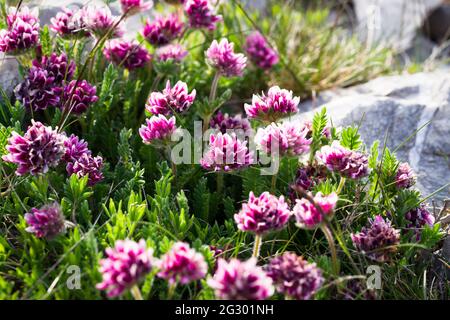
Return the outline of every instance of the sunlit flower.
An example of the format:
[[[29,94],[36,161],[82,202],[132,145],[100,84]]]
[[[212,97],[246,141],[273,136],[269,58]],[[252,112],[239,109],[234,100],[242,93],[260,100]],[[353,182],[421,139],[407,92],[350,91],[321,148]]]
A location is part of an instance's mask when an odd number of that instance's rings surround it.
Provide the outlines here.
[[[223,113],[219,111],[210,119],[210,128],[217,129],[223,133],[227,133],[227,130],[241,130],[245,131],[251,129],[250,122],[245,118],[243,118],[241,114],[231,116],[227,113],[223,114]]]
[[[308,229],[314,229],[320,226],[323,221],[332,217],[334,209],[338,200],[338,196],[334,192],[328,195],[324,195],[319,191],[313,198],[315,205],[305,198],[300,199],[296,199],[296,203],[292,211],[293,214],[296,220],[296,225],[301,228]]]
[[[179,81],[172,87],[171,86],[170,81],[167,81],[165,89],[161,92],[152,92],[146,105],[146,109],[153,114],[171,115],[175,112],[181,113],[189,109],[189,108],[193,103],[196,96],[196,92],[195,88],[191,93],[188,92],[188,88],[186,83]]]
[[[168,119],[163,115],[156,115],[158,116],[153,116],[149,119],[146,119],[146,125],[142,125],[140,129],[139,128],[139,133],[145,144],[152,144],[156,146],[166,145],[171,143],[171,135],[175,132],[176,128],[176,120],[174,116]]]
[[[19,54],[27,50],[36,46],[39,42],[39,24],[37,16],[37,12],[28,10],[28,7],[24,7],[18,11],[16,8],[10,8],[9,12],[6,18],[7,22],[7,29],[3,30],[0,30],[0,52],[4,52],[10,54]]]
[[[411,168],[408,163],[400,163],[397,170],[395,181],[397,188],[401,189],[406,188],[408,188],[415,184],[416,180],[415,174]]]
[[[172,60],[176,62],[180,62],[181,61],[188,55],[188,51],[182,46],[178,44],[168,44],[168,45],[161,47],[156,50],[156,58],[160,61],[165,61]]]
[[[113,63],[118,66],[122,66],[130,70],[142,67],[152,58],[146,49],[139,45],[138,41],[129,41],[122,39],[114,39],[106,42],[103,52],[106,58]]]
[[[50,240],[59,234],[63,233],[65,230],[65,220],[60,207],[57,203],[45,206],[40,209],[32,208],[30,212],[25,214],[25,220],[28,226],[26,229],[27,232],[33,233],[36,237],[41,238],[46,238]]]
[[[70,112],[78,115],[84,112],[94,103],[99,99],[96,95],[96,87],[91,85],[85,80],[78,81],[73,79],[71,82],[67,84],[64,88],[62,105],[65,109],[70,111]]]
[[[88,185],[92,186],[94,185],[103,179],[102,169],[103,167],[103,161],[102,157],[98,156],[94,157],[89,153],[83,153],[77,160],[73,162],[69,162],[66,167],[66,169],[69,175],[76,174],[79,178],[83,177],[88,176]]]
[[[106,6],[102,7],[92,6],[88,6],[85,11],[86,12],[86,16],[85,20],[87,29],[91,32],[98,38],[104,38],[108,33],[108,38],[116,38],[121,37],[124,33],[124,23],[119,21],[120,17],[113,16],[110,9]]]
[[[64,38],[79,38],[86,37],[90,35],[87,29],[86,21],[86,17],[87,13],[84,9],[78,9],[63,8],[63,10],[57,13],[55,17],[50,20],[51,24],[50,28],[60,36]]]
[[[270,47],[266,40],[259,32],[255,32],[248,36],[246,40],[245,49],[248,56],[253,63],[260,68],[266,70],[271,69],[274,65],[278,63],[279,59],[277,52]]]
[[[73,133],[72,135],[68,137],[64,140],[65,152],[64,157],[63,157],[66,162],[74,162],[81,158],[83,154],[86,154],[91,155],[91,151],[88,149],[88,145],[86,141],[82,139],[81,140],[76,136]]]
[[[171,14],[164,17],[158,16],[155,21],[150,21],[149,18],[146,22],[142,33],[148,42],[154,45],[159,46],[167,44],[178,37],[182,33],[183,24],[177,14]]]
[[[222,17],[220,15],[216,15],[212,6],[209,0],[185,0],[185,11],[189,21],[190,27],[195,28],[205,28],[209,30],[215,30],[217,22],[222,21]]]
[[[143,11],[149,10],[153,6],[153,2],[151,1],[137,0],[120,0],[122,11],[128,15],[132,15]]]
[[[234,53],[234,44],[230,42],[226,39],[222,39],[219,43],[215,39],[211,45],[206,52],[206,59],[208,64],[223,76],[230,77],[237,76],[241,76],[246,65],[247,58],[241,53]]]

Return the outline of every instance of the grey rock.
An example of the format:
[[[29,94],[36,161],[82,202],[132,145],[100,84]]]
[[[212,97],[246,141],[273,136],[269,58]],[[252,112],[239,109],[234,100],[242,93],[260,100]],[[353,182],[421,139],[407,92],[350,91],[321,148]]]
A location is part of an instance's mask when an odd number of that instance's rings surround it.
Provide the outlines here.
[[[14,88],[17,84],[19,79],[18,64],[14,57],[4,56],[0,53],[0,88],[2,88],[8,96],[11,95]],[[0,100],[2,100],[1,94],[0,96]]]
[[[365,84],[349,88],[325,92],[319,95],[316,101],[308,101],[301,104],[300,109],[304,112],[296,117],[302,119],[307,118],[311,119],[314,113],[325,106],[335,127],[362,123],[359,133],[369,147],[375,140],[380,140],[382,145],[385,140],[388,147],[392,150],[396,149],[398,160],[409,162],[418,176],[417,188],[425,195],[429,195],[444,185],[450,182],[450,116],[450,69],[444,68],[433,72],[384,77],[380,77]],[[450,187],[446,187],[433,197],[437,199],[443,199],[450,195]],[[416,131],[429,122],[430,123],[414,135]]]

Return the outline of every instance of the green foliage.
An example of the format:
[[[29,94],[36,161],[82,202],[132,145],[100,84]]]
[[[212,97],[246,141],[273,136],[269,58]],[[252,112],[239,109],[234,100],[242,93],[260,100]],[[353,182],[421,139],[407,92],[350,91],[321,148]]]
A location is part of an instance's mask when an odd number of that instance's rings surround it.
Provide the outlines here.
[[[359,149],[362,144],[362,142],[360,136],[358,132],[360,128],[354,127],[347,127],[342,130],[340,144],[341,142],[341,145],[351,150],[355,150]]]

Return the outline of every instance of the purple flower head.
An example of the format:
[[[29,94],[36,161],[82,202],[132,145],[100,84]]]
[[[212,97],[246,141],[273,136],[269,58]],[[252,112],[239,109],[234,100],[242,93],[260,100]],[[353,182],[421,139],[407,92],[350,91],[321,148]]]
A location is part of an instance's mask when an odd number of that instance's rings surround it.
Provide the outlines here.
[[[427,210],[426,206],[422,204],[422,205],[409,211],[405,214],[405,218],[407,222],[406,228],[404,229],[405,233],[409,231],[413,231],[413,236],[414,234],[413,240],[420,241],[421,237],[421,233],[425,226],[433,226],[435,222],[435,217]]]
[[[245,50],[248,56],[253,63],[260,68],[266,70],[271,69],[274,65],[278,63],[279,59],[277,52],[270,47],[266,40],[259,32],[255,32],[248,36],[246,40]]]
[[[65,220],[60,207],[58,203],[53,204],[44,206],[40,209],[34,208],[31,209],[31,212],[25,214],[25,220],[28,226],[26,229],[27,232],[32,233],[38,238],[46,238],[50,240],[57,236],[65,231]]]
[[[261,150],[270,155],[281,155],[296,156],[309,152],[309,146],[311,143],[311,139],[306,139],[307,131],[294,123],[287,123],[279,124],[273,123],[265,128],[259,128],[255,136],[255,142]]]
[[[216,15],[212,6],[209,0],[185,0],[185,11],[188,18],[190,27],[193,28],[205,28],[209,30],[215,30],[217,22],[223,21],[221,15]]]
[[[165,89],[161,92],[152,92],[146,105],[146,109],[153,114],[171,115],[175,112],[181,113],[189,109],[189,108],[193,103],[196,96],[196,92],[195,88],[191,93],[188,92],[188,88],[186,83],[179,81],[172,87],[171,86],[170,81],[167,81]]]
[[[106,59],[119,66],[120,65],[130,70],[143,67],[149,60],[150,62],[151,57],[147,50],[140,46],[137,41],[129,41],[121,39],[115,39],[108,41],[105,45],[103,52],[106,58]]]
[[[416,179],[415,175],[408,163],[400,163],[397,170],[395,181],[397,188],[401,189],[405,188],[409,188],[416,183]]]
[[[122,11],[128,15],[132,15],[143,11],[149,10],[153,6],[153,2],[151,1],[137,0],[120,0]]]
[[[382,216],[378,215],[373,219],[369,219],[369,226],[362,228],[361,232],[354,234],[350,234],[354,245],[357,250],[367,255],[371,259],[380,262],[384,262],[389,260],[391,255],[396,252],[396,245],[398,245],[400,241],[400,231],[391,227],[391,223],[388,219],[384,220]]]
[[[172,247],[161,259],[159,265],[160,270],[158,276],[167,280],[172,284],[179,283],[184,285],[197,280],[204,278],[207,272],[208,267],[202,254],[190,248],[188,244],[183,242],[177,242]]]
[[[155,262],[152,249],[147,247],[145,242],[142,238],[138,243],[131,240],[117,240],[114,248],[107,248],[105,252],[107,256],[105,259],[100,260],[100,270],[103,278],[101,283],[97,284],[96,288],[100,290],[106,290],[109,297],[115,297],[120,295],[137,283],[151,271],[154,266]]]
[[[11,7],[8,9],[8,13],[6,19],[8,28],[11,28],[16,20],[20,19],[25,22],[30,24],[33,25],[39,24],[38,13],[37,9],[30,10],[28,6],[22,6],[19,10],[15,7]]]
[[[175,62],[180,62],[188,55],[188,51],[182,46],[178,44],[170,44],[165,46],[164,46],[156,50],[156,58],[160,61],[166,61],[171,60]]]
[[[103,179],[102,169],[103,167],[103,160],[101,156],[94,157],[89,153],[83,153],[75,162],[71,162],[67,163],[66,170],[69,175],[75,174],[79,177],[88,176],[88,186],[93,186],[94,185]]]
[[[316,154],[316,158],[321,162],[326,165],[329,170],[338,172],[340,174],[345,177],[353,179],[359,179],[368,175],[369,172],[368,167],[368,159],[366,155],[355,151],[350,150],[340,145],[339,141],[334,141],[330,146],[323,146]]]
[[[183,28],[183,24],[177,14],[171,14],[165,17],[158,16],[155,21],[151,21],[148,19],[145,24],[142,34],[151,45],[159,46],[167,44],[178,37],[181,33]]]
[[[327,177],[327,171],[326,167],[318,165],[307,165],[298,169],[296,175],[294,183],[290,185],[290,189],[289,193],[291,201],[293,202],[301,196],[297,191],[298,186],[306,191],[312,191],[312,189],[320,183],[325,181]]]
[[[64,141],[65,137],[50,127],[46,127],[42,123],[31,120],[32,124],[28,128],[23,137],[16,132],[12,132],[12,136],[8,139],[8,144],[5,149],[10,152],[2,157],[3,161],[14,163],[18,165],[16,174],[20,176],[29,173],[35,175],[48,172],[49,168],[57,166],[65,152]]]
[[[34,67],[43,69],[47,71],[47,76],[53,78],[53,83],[59,85],[66,81],[70,81],[75,73],[76,66],[74,61],[69,62],[65,53],[58,55],[55,53],[53,53],[49,56],[43,56],[40,61],[34,59],[32,63]]]
[[[209,65],[222,75],[228,77],[241,76],[246,65],[247,58],[242,53],[234,54],[234,44],[230,42],[226,39],[222,39],[219,43],[215,39],[211,45],[206,52],[206,60]]]
[[[14,90],[15,95],[17,100],[20,101],[25,108],[35,111],[43,110],[50,106],[57,106],[60,101],[60,97],[62,90],[55,82],[55,77],[50,74],[50,72],[40,67],[32,66],[26,78]]]
[[[237,259],[233,259],[228,262],[223,259],[219,259],[217,269],[213,277],[208,279],[208,285],[215,290],[215,294],[217,298],[225,300],[263,300],[269,298],[274,292],[272,279],[267,275],[261,267],[257,266],[255,257],[243,262],[242,262]]]
[[[250,192],[248,201],[242,205],[242,209],[238,213],[234,215],[234,219],[239,229],[243,231],[252,232],[256,234],[261,234],[272,231],[282,229],[287,223],[291,215],[288,205],[284,200],[284,196],[277,197],[267,192],[262,193],[259,197],[255,197],[254,192]]]
[[[300,101],[300,97],[294,97],[292,91],[281,89],[277,86],[273,86],[268,91],[267,95],[263,93],[261,96],[257,95],[253,95],[252,104],[245,104],[244,107],[248,117],[262,120],[266,122],[275,122],[279,119],[287,116],[298,111],[298,105]]]
[[[105,7],[90,6],[85,9],[86,15],[85,20],[87,29],[98,38],[103,38],[108,34],[108,39],[121,37],[124,33],[124,24],[125,23],[121,22],[117,25],[120,18],[121,17],[113,16],[109,7],[105,6]],[[111,29],[114,27],[112,31]]]
[[[278,292],[295,299],[300,300],[310,300],[322,285],[324,281],[321,270],[317,267],[315,263],[310,263],[294,253],[287,252],[282,255],[272,259],[266,268],[267,275],[271,277]]]
[[[314,202],[317,206],[317,209],[315,205],[305,198],[300,199],[296,199],[296,203],[292,211],[293,214],[296,220],[296,224],[299,228],[308,229],[314,229],[320,226],[325,219],[331,219],[337,202],[338,198],[337,194],[333,192],[329,195],[324,195],[320,192],[313,197]],[[319,207],[321,211],[318,209]]]
[[[63,8],[63,11],[57,13],[55,17],[50,20],[51,24],[50,28],[60,36],[64,38],[81,38],[90,36],[90,35],[87,29],[86,19],[87,13],[85,9],[79,9],[77,8],[73,10],[69,8]]]
[[[219,131],[223,133],[227,133],[227,130],[243,130],[244,132],[252,128],[249,122],[246,118],[242,118],[242,115],[239,114],[231,117],[228,113],[223,114],[223,113],[219,111],[210,119],[210,128],[221,130]]]
[[[96,95],[96,87],[91,85],[85,80],[79,81],[73,80],[64,87],[63,101],[62,107],[70,111],[71,113],[79,115],[87,110],[91,104],[95,103],[99,99]]]
[[[71,136],[66,138],[64,142],[65,149],[65,153],[63,159],[67,162],[75,162],[83,156],[83,154],[91,155],[91,151],[88,149],[88,145],[86,141],[82,139],[81,140],[76,136],[73,133]]]
[[[156,115],[158,116],[153,116],[149,119],[146,119],[146,125],[142,125],[140,129],[139,128],[139,133],[145,144],[151,144],[157,147],[167,145],[171,143],[171,136],[175,133],[176,129],[176,120],[174,116],[168,119],[163,115]]]
[[[39,23],[36,11],[31,11],[28,7],[24,7],[19,10],[16,8],[10,8],[6,18],[7,26],[7,30],[0,30],[0,52],[3,52],[11,54],[20,54],[26,50],[36,46],[39,42]]]
[[[352,279],[347,282],[343,297],[344,300],[354,300],[358,299],[371,300],[376,300],[377,296],[375,290],[369,289],[368,289],[366,285],[366,281],[363,281],[359,279]]]
[[[240,141],[234,133],[228,134],[217,133],[210,135],[209,145],[208,149],[200,161],[201,166],[206,170],[215,171],[224,171],[226,172],[247,167],[253,163],[253,152],[248,150],[246,141]]]

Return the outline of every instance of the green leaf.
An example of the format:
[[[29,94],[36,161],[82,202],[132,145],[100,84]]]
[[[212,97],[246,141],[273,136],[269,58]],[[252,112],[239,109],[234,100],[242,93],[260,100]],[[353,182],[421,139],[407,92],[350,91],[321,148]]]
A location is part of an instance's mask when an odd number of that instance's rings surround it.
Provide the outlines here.
[[[347,127],[342,130],[341,137],[341,145],[351,150],[355,150],[359,149],[362,144],[362,142],[360,136],[358,132],[358,128],[356,127]]]
[[[52,52],[52,44],[49,29],[47,25],[46,25],[41,29],[40,34],[40,39],[42,50],[43,55],[49,56]]]

